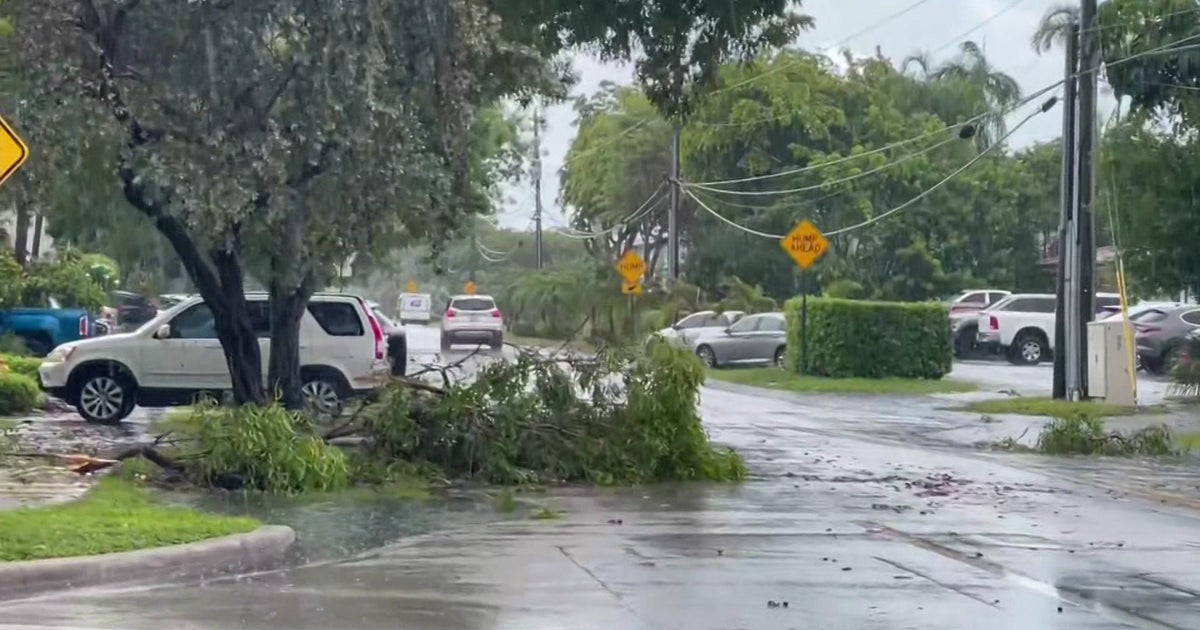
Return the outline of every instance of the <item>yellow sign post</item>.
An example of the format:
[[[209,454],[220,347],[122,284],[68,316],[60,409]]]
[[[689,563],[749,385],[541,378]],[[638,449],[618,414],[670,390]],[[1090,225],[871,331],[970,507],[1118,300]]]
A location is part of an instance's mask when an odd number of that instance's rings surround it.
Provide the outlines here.
[[[801,373],[807,373],[807,296],[808,292],[806,271],[827,251],[829,243],[825,236],[809,220],[803,220],[781,240],[781,245],[784,250],[800,269],[800,290],[802,301],[800,329],[801,347],[801,355],[799,369]]]
[[[804,220],[799,224],[781,240],[781,245],[785,251],[802,270],[806,270],[814,264],[828,249],[828,241],[820,231],[808,220]]]
[[[627,283],[631,283],[639,281],[646,271],[646,265],[643,259],[633,250],[628,250],[618,261],[616,265],[616,269],[618,273]]]
[[[418,286],[416,282],[409,280],[406,285],[406,292],[410,293],[414,293],[418,290]]]
[[[615,266],[617,272],[622,279],[622,294],[629,296],[629,312],[631,329],[636,338],[637,332],[637,322],[635,304],[635,296],[641,295],[643,291],[641,280],[647,269],[646,263],[634,250],[630,249],[625,252],[617,262]]]
[[[29,149],[8,123],[0,117],[0,186],[27,161],[29,154]]]
[[[475,295],[477,290],[476,284],[472,281],[468,281],[464,287],[464,292],[468,295]]]

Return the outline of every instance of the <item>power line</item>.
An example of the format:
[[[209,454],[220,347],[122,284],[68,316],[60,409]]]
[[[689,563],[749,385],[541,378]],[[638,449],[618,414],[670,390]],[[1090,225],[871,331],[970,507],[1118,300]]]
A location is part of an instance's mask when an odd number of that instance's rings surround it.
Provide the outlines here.
[[[915,152],[907,154],[897,159],[866,171],[819,184],[790,189],[767,191],[740,191],[717,188],[701,184],[684,182],[682,186],[704,190],[709,192],[726,194],[738,196],[754,196],[788,194],[821,189],[830,186],[848,182],[863,178],[897,166],[903,163],[929,153],[937,149],[957,141],[959,138],[949,138]],[[823,164],[816,167],[827,166],[827,164]]]
[[[977,24],[973,27],[965,31],[943,44],[932,50],[927,52],[931,56],[961,41],[962,39],[984,27],[1023,3],[1026,0],[1016,0]]]
[[[1036,111],[1027,116],[997,141],[987,147],[972,159],[943,179],[902,204],[876,216],[856,224],[835,230],[824,232],[825,236],[834,236],[869,226],[906,209],[938,190],[974,165],[995,149],[1003,144],[1029,121],[1036,116],[1050,110],[1057,101],[1057,97],[1053,97],[1045,103]],[[785,235],[768,233],[743,226],[719,214],[701,200],[689,189],[683,190],[704,210],[718,219],[734,228],[759,237],[775,239],[784,239]]]
[[[905,8],[886,16],[864,28],[836,42],[831,48],[836,49],[844,45],[851,40],[885,24],[927,3],[929,0],[919,0]],[[706,96],[710,96],[741,87],[760,80],[766,76],[790,67],[794,64],[785,64],[749,78],[733,85],[712,91]]]
[[[587,240],[607,236],[615,233],[626,227],[630,224],[643,218],[658,208],[669,198],[665,196],[659,196],[654,203],[634,215],[629,216],[624,220],[613,225],[613,227],[597,232],[585,232],[576,230],[575,233],[565,232],[559,232],[560,235],[567,238],[581,240]]]

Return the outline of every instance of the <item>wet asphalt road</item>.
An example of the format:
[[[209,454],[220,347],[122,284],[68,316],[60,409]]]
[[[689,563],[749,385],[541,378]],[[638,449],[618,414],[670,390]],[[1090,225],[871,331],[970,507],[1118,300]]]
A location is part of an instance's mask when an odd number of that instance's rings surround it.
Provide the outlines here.
[[[942,400],[795,396],[722,385],[705,388],[702,411],[714,439],[740,449],[753,478],[738,486],[681,486],[560,492],[542,500],[564,514],[559,520],[508,519],[485,525],[446,522],[444,531],[412,538],[345,560],[310,565],[278,573],[210,583],[77,592],[42,600],[0,605],[0,628],[393,629],[633,630],[832,629],[1011,629],[1200,628],[1200,512],[1161,488],[1164,476],[1194,493],[1200,482],[1190,466],[1043,458],[973,450],[979,417],[948,410],[953,397]]]

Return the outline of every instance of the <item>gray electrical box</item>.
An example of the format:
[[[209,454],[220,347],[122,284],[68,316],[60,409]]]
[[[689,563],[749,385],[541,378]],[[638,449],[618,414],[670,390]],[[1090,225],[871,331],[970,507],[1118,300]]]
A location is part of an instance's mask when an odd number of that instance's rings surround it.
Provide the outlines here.
[[[1088,323],[1088,393],[1091,398],[1101,399],[1110,404],[1132,407],[1136,406],[1135,386],[1136,372],[1131,372],[1129,349],[1125,336],[1124,323],[1121,319],[1092,322]]]

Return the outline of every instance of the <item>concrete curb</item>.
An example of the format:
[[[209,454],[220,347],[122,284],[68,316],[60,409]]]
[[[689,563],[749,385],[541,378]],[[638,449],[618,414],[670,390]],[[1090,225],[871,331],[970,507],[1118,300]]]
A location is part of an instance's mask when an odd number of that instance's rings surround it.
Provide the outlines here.
[[[224,575],[272,569],[280,565],[295,542],[295,532],[287,526],[263,526],[249,533],[233,535],[186,544],[110,554],[0,563],[0,600],[23,598],[73,588],[128,583],[154,579],[201,580]]]

